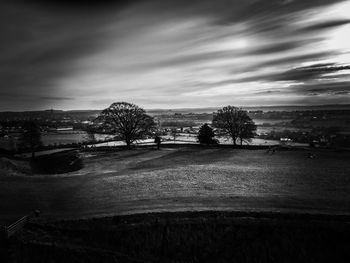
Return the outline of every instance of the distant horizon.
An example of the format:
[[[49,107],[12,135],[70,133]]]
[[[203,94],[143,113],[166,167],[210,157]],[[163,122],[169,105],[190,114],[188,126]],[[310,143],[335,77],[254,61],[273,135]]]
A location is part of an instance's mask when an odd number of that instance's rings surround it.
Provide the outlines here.
[[[197,107],[188,107],[160,108],[148,108],[140,107],[142,108],[146,111],[162,111],[181,110],[185,110],[189,111],[192,110],[215,109],[219,109],[229,105],[234,106],[240,108],[252,108],[256,109],[261,108],[284,108],[282,107],[288,108],[293,107],[298,108],[296,107],[306,108],[329,107],[335,107],[333,108],[340,107],[349,107],[350,110],[350,103],[342,103],[340,104],[329,104],[307,105],[296,105],[298,104],[291,105],[293,104],[285,105],[261,105],[251,106],[233,105],[231,104],[219,106]],[[16,110],[4,110],[0,111],[0,113],[10,113],[33,112],[54,111],[72,112],[97,111],[101,111],[109,106],[109,104],[107,107],[99,109],[60,109],[54,108],[50,109],[28,110],[22,110],[24,111]]]

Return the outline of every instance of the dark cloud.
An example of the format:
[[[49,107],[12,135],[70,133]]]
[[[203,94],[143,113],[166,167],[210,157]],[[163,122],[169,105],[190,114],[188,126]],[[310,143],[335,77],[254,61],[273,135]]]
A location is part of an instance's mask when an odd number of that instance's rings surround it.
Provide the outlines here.
[[[288,70],[287,71],[258,74],[236,80],[231,81],[231,83],[243,82],[260,81],[289,81],[300,82],[326,79],[330,78],[324,74],[332,73],[336,73],[341,72],[344,70],[350,70],[350,65],[338,65],[334,63],[322,63],[320,64],[315,64],[305,67],[299,67]],[[264,66],[269,65],[275,65],[277,66],[285,60],[279,60],[267,62],[262,64]],[[303,55],[298,59],[303,59],[304,57]],[[289,63],[288,58],[286,61]],[[291,61],[295,61],[292,58]],[[313,57],[311,54],[311,58]],[[260,65],[256,66],[259,67]]]
[[[254,48],[245,50],[227,50],[219,51],[203,52],[196,54],[190,54],[180,55],[176,57],[164,59],[157,61],[152,64],[148,63],[144,65],[140,63],[136,66],[132,67],[135,69],[140,66],[142,70],[143,69],[152,67],[169,67],[185,65],[191,64],[195,64],[199,62],[204,62],[214,60],[243,57],[248,56],[267,55],[275,53],[279,53],[293,50],[301,47],[306,44],[310,44],[317,40],[313,39],[310,40],[294,41],[268,44]],[[273,60],[271,60],[268,62],[261,63],[256,66],[257,67],[244,69],[243,72],[247,70],[250,71],[264,66],[273,65],[283,64],[293,62],[297,62],[301,63],[306,60],[311,59],[319,59],[331,55],[331,52],[323,52],[321,53],[314,53],[300,56],[296,56],[289,58],[284,58]],[[234,74],[236,74],[238,70],[234,70]]]
[[[298,63],[299,64],[309,61],[321,60],[330,57],[335,56],[335,52],[315,52],[313,53],[301,55],[296,55],[287,57],[283,57],[275,59],[271,59],[265,62],[258,63],[254,68],[255,69],[273,66],[289,65]]]
[[[350,91],[340,91],[336,92],[333,92],[333,94],[338,95],[350,95]]]
[[[334,82],[321,83],[305,85],[299,87],[298,93],[299,92],[311,94],[318,95],[322,94],[341,95],[345,95],[350,93],[350,81],[336,81]]]
[[[275,90],[264,90],[253,93],[256,95],[266,95],[280,93],[283,91],[279,90],[273,89]]]
[[[195,64],[199,62],[203,62],[208,61],[219,59],[223,59],[236,56],[237,57],[242,55],[242,54],[235,51],[230,50],[226,51],[218,51],[206,52],[195,54],[194,54],[178,55],[180,56],[164,59],[161,58],[160,61],[153,62],[153,66],[158,67],[165,67],[182,66],[190,64]],[[147,65],[138,64],[143,67],[141,68],[147,67]],[[150,66],[148,63],[148,67]]]
[[[246,52],[252,55],[264,55],[274,53],[278,53],[295,49],[299,47],[301,47],[307,44],[310,44],[315,42],[320,39],[310,39],[306,40],[297,40],[293,41],[276,43],[254,49]]]
[[[340,20],[334,20],[325,22],[312,25],[305,27],[302,28],[301,31],[307,32],[321,30],[327,29],[331,28],[345,25],[350,23],[350,20],[346,19],[342,19]]]
[[[305,67],[296,68],[278,73],[253,74],[248,77],[226,79],[221,81],[207,82],[199,81],[189,84],[193,87],[197,87],[205,89],[212,88],[234,84],[253,82],[283,82],[287,81],[296,83],[316,80],[317,81],[326,80],[330,77],[323,75],[329,73],[336,73],[350,69],[350,65],[338,65],[334,63],[318,63],[320,64],[315,64]],[[332,82],[327,82],[326,84],[318,82],[314,87],[311,83],[309,86],[305,85],[296,85],[302,89],[305,93],[319,91],[328,89],[329,91],[333,90],[337,92],[341,92],[345,89],[349,89],[349,82],[345,81],[343,82],[336,79]],[[319,57],[317,53],[288,59],[281,59],[262,64],[277,65],[277,66],[281,63],[295,61],[300,61],[303,59]],[[281,90],[272,89],[274,90],[261,90],[254,94],[266,94],[270,93],[281,92]],[[232,72],[233,78],[237,72],[244,72],[250,70],[246,68]],[[260,67],[258,64],[255,69]],[[332,94],[327,91],[326,93]],[[350,76],[344,74],[344,76]]]
[[[314,83],[294,85],[287,88],[280,87],[280,88],[260,90],[254,93],[254,94],[258,96],[260,95],[279,94],[286,96],[294,95],[305,96],[317,96],[321,95],[326,96],[335,96],[344,95],[346,96],[350,94],[350,81],[340,81],[334,80],[336,81],[329,81],[322,83]],[[343,98],[346,100],[346,97]]]
[[[335,64],[331,63],[326,63],[328,64],[316,64],[309,66],[305,67],[301,67],[289,70],[280,74],[278,74],[272,77],[272,80],[279,81],[289,81],[287,80],[296,81],[304,81],[324,78],[324,74],[337,72],[339,71],[346,70],[350,69],[350,66],[339,66]]]
[[[221,10],[216,23],[223,24],[232,24],[241,21],[252,21],[257,32],[263,32],[270,31],[282,28],[289,23],[293,16],[292,14],[295,12],[328,5],[343,1],[344,0],[336,0],[331,2],[328,0],[310,0],[306,1],[298,0],[289,1],[281,0],[271,0],[267,1],[263,0],[248,0],[243,3],[240,1],[226,1],[225,12]]]
[[[19,4],[34,5],[44,8],[48,9],[63,10],[77,12],[93,11],[95,12],[100,10],[104,10],[110,8],[123,8],[134,3],[141,2],[144,0],[49,0],[51,1],[43,0],[12,0]]]

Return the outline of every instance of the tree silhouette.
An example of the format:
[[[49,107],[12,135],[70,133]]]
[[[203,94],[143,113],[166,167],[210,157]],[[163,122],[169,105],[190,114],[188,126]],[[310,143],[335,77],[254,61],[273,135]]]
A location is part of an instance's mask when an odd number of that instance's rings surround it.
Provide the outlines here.
[[[255,130],[256,132],[257,127],[252,119],[247,115],[245,116],[248,117],[244,122],[244,124],[241,129],[241,131],[239,135],[240,142],[240,146],[241,144],[242,146],[243,140],[249,140],[255,136],[256,135]]]
[[[176,128],[172,128],[170,133],[173,138],[174,143],[175,143],[177,135],[177,129]]]
[[[212,128],[206,123],[201,126],[197,137],[200,144],[217,144],[218,142],[218,141],[214,139],[215,135],[215,134]]]
[[[236,145],[236,142],[239,138],[242,145],[243,140],[251,138],[255,135],[256,126],[252,119],[248,116],[247,112],[239,108],[231,106],[227,106],[215,112],[213,119],[213,126],[218,128],[226,135],[230,136],[232,140],[234,145]]]
[[[133,104],[125,102],[118,102],[111,104],[108,108],[104,109],[98,117],[97,120],[101,120],[103,126],[116,134],[123,140],[126,142],[128,149],[131,145],[135,140],[145,138],[145,136],[150,135],[154,130],[156,125],[152,117],[146,114],[145,110]]]
[[[41,131],[39,126],[33,121],[27,121],[23,123],[22,128],[23,131],[20,137],[20,143],[21,147],[25,148],[29,148],[31,152],[31,156],[33,160],[35,157],[35,152],[40,145],[42,144],[41,141]]]
[[[85,133],[86,131],[86,135],[85,137],[88,143],[94,143],[96,142],[96,138],[95,133],[96,133],[94,128],[89,126],[87,128],[86,126]]]

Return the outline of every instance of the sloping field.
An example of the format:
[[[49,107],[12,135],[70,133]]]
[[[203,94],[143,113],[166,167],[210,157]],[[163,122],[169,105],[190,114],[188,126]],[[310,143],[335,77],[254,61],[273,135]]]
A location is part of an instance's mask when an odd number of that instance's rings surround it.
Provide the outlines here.
[[[244,150],[224,148],[203,148],[198,147],[164,148],[159,151],[151,149],[138,149],[126,151],[84,153],[84,168],[79,171],[61,175],[15,176],[0,176],[0,208],[2,221],[12,220],[34,209],[40,209],[44,217],[59,218],[74,218],[143,212],[193,210],[298,211],[324,213],[350,213],[350,162],[350,153],[326,151],[316,151],[314,159],[308,158],[308,151],[278,151],[272,155],[263,150]]]

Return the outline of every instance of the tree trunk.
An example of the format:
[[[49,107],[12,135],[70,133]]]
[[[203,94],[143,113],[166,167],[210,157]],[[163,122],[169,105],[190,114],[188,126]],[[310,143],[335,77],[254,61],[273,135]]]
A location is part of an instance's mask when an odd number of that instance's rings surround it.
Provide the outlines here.
[[[34,159],[35,159],[35,150],[33,146],[31,148],[31,158]]]
[[[243,140],[244,139],[240,138],[240,144],[242,147]]]
[[[235,145],[236,147],[236,137],[232,137],[234,147]]]
[[[130,140],[126,140],[127,148],[127,149],[131,149],[131,141]]]

